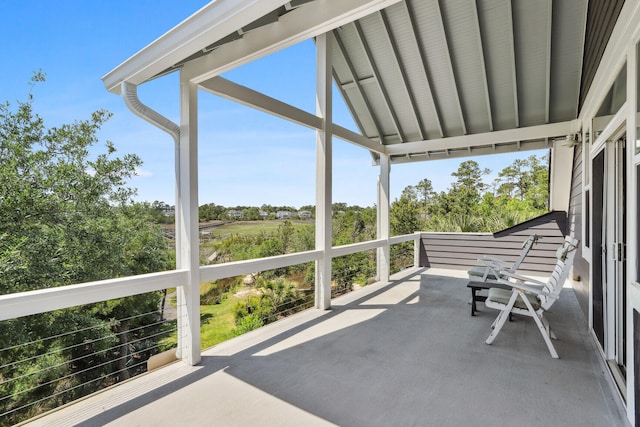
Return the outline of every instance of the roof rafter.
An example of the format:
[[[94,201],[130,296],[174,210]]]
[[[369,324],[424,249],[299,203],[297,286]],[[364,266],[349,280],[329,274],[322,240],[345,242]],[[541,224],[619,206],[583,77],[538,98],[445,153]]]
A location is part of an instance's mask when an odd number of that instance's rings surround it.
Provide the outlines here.
[[[478,10],[476,0],[471,0],[472,7],[474,11],[475,18],[474,22],[478,36],[478,47],[480,54],[480,66],[482,70],[483,76],[483,88],[485,93],[488,116],[489,132],[494,130],[492,109],[491,104],[491,99],[488,84],[488,79],[483,43],[482,35],[480,25],[480,19]]]
[[[376,130],[378,139],[382,142],[384,141],[384,136],[382,131],[378,124],[378,122],[370,102],[363,89],[362,86],[364,80],[360,80],[356,74],[353,64],[349,57],[345,54],[346,50],[343,42],[339,34],[339,30],[334,30],[333,32],[336,42],[336,46],[344,59],[352,81],[353,82],[358,93],[362,98],[366,109]],[[364,135],[364,127],[359,127]],[[348,99],[350,98],[343,96],[344,100]]]
[[[505,1],[505,6],[508,10],[509,22],[506,23],[508,30],[509,28],[510,35],[509,39],[510,45],[510,51],[512,62],[513,93],[515,123],[515,127],[520,127],[520,120],[518,96],[517,71],[516,57],[515,52],[515,43],[514,26],[513,11],[511,3],[509,0]]]
[[[396,42],[385,10],[381,10],[379,13],[382,19],[392,50],[395,61],[398,66],[402,79],[404,89],[409,100],[412,108],[413,115],[419,130],[421,139],[426,139],[426,134],[425,129],[419,114],[416,100],[410,85],[406,70],[401,60]]]
[[[458,110],[463,134],[467,134],[467,130],[459,92],[452,61],[447,39],[447,34],[441,9],[438,1],[434,1],[435,7],[438,11],[437,15],[439,19],[439,28],[442,33],[442,38],[445,50],[448,53],[447,58],[447,66],[455,94],[455,98],[457,109]]]
[[[379,72],[372,56],[371,51],[362,30],[361,26],[357,20],[352,23],[355,27],[358,40],[364,51],[367,61],[378,84],[378,87],[385,102],[385,105],[394,125],[397,135],[402,142],[406,139],[403,133],[397,116],[392,106],[391,101],[385,88]]]
[[[401,0],[342,0],[338,2],[331,2],[331,8],[323,1],[316,1],[295,9],[280,18],[277,23],[261,27],[244,35],[243,38],[223,45],[209,54],[193,60],[184,65],[184,71],[191,82],[199,83],[244,64],[302,41],[330,31],[396,3]]]
[[[444,137],[444,134],[442,125],[441,114],[435,101],[433,94],[431,79],[430,79],[426,60],[423,54],[424,48],[420,39],[417,35],[417,26],[414,15],[411,10],[410,1],[407,0],[403,3],[408,16],[414,41],[417,48],[417,54],[420,59],[424,73],[426,87],[430,103],[433,107],[434,113],[436,119],[440,137]]]

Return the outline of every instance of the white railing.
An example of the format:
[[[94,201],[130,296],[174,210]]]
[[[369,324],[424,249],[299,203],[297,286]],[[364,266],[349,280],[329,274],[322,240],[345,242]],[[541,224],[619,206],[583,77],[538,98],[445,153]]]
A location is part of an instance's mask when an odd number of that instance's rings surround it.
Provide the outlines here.
[[[107,318],[88,328],[71,331],[62,330],[43,340],[54,340],[67,343],[45,353],[39,351],[39,341],[22,341],[18,343],[5,343],[0,352],[13,351],[17,358],[0,367],[8,374],[0,377],[0,418],[12,419],[16,422],[38,414],[39,409],[46,410],[81,397],[96,390],[145,371],[148,357],[175,345],[182,346],[180,337],[189,330],[182,327],[188,309],[183,304],[176,308],[177,315],[171,319],[164,318],[164,299],[160,311],[143,315],[154,317],[148,323],[129,329],[120,330],[114,326],[123,324],[131,318],[117,319]],[[0,321],[9,321],[31,315],[66,309],[151,292],[178,288],[188,281],[188,270],[175,270],[5,295],[0,295]],[[377,249],[412,241],[417,249],[421,233],[406,235],[334,247],[330,249],[331,260],[360,253],[367,262],[359,264],[349,258],[341,265],[347,269],[336,269],[333,274],[334,288],[331,293],[336,296],[353,290],[354,284],[365,285],[376,272],[371,263],[375,258]],[[299,253],[200,267],[201,278],[203,282],[269,271],[319,261],[324,255],[323,251],[316,250]],[[307,290],[299,289],[283,301],[276,301],[279,295],[273,290],[273,310],[261,313],[257,326],[251,323],[237,326],[239,333],[313,306],[313,295]],[[24,373],[16,367],[36,361],[43,367]],[[30,384],[17,396],[13,384],[18,381]],[[93,338],[89,328],[108,328],[97,338]],[[409,248],[400,248],[404,263],[410,263]],[[114,342],[107,347],[98,341],[106,339]],[[61,378],[55,373],[68,365]],[[108,368],[108,376],[100,371]],[[39,380],[39,376],[48,378],[43,382]],[[268,298],[270,289],[262,295]],[[66,381],[64,386],[56,386]]]
[[[85,283],[11,294],[0,295],[0,321],[35,314],[41,313],[140,294],[148,292],[182,286],[187,280],[187,270],[175,270]],[[208,281],[279,268],[320,260],[324,254],[322,250],[309,251],[257,259],[240,261],[200,267],[201,281]],[[340,246],[331,248],[331,258],[342,256],[394,244],[411,241],[418,242],[420,238],[420,233],[392,237],[388,240],[382,239]]]

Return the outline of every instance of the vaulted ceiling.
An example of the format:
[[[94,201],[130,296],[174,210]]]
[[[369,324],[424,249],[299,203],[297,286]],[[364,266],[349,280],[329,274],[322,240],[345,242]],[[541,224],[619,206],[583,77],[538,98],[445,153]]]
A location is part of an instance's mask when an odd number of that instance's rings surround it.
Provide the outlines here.
[[[405,0],[396,2],[387,0],[388,7],[380,7],[371,13],[327,27],[333,39],[333,77],[362,135],[388,147],[393,161],[397,162],[547,147],[551,138],[565,135],[568,126],[544,127],[539,126],[567,123],[578,117],[580,107],[624,1],[619,0]],[[287,25],[314,25],[312,16],[347,3],[368,5],[384,1],[345,0],[337,3],[328,0],[262,1],[244,1],[255,15],[245,14],[236,26],[224,27],[227,21],[195,24],[196,18],[208,19],[204,9],[173,30],[200,29],[200,38],[189,48],[182,43],[170,59],[164,58],[149,78],[173,71],[190,62],[215,63],[215,55],[226,56],[231,46],[244,47],[251,42],[247,36],[253,32],[270,37]],[[221,0],[212,3],[211,9],[234,4]],[[532,132],[512,132],[529,128]],[[483,136],[476,138],[463,138],[470,135]],[[212,33],[209,28],[221,29]]]

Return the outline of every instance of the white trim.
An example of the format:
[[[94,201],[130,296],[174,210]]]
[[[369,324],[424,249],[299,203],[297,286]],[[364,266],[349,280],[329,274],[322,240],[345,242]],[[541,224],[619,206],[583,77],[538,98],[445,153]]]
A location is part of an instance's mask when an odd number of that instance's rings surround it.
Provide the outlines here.
[[[317,115],[322,119],[322,128],[316,131],[316,220],[315,243],[316,250],[323,250],[323,256],[315,263],[315,307],[319,309],[329,309],[331,305],[331,261],[330,250],[332,243],[332,107],[332,40],[326,33],[317,37],[316,44],[316,105]]]
[[[206,47],[258,19],[288,2],[290,0],[218,0],[210,3],[202,8],[132,56],[101,78],[107,90],[113,93],[119,93],[121,82],[127,81],[136,85],[143,83],[194,53]]]
[[[376,276],[377,280],[385,282],[389,280],[390,274],[390,248],[389,244],[390,232],[390,159],[388,155],[381,155],[379,161],[379,173],[377,185],[377,238],[385,242],[385,245],[377,249],[377,267]]]
[[[43,289],[26,292],[0,295],[0,321],[72,307],[161,290],[181,286],[187,279],[188,274],[187,270],[175,270],[113,279],[104,280],[60,287]]]
[[[209,54],[191,61],[185,65],[185,69],[189,75],[192,82],[199,83],[237,67],[300,42],[320,35],[394,4],[400,0],[341,0],[339,1],[316,1],[292,11],[281,17],[277,23],[259,28],[243,35],[242,39],[225,44]]]
[[[386,147],[388,155],[404,155],[408,154],[441,150],[452,150],[470,147],[506,143],[517,141],[523,141],[541,139],[545,139],[551,137],[565,136],[578,130],[580,125],[580,121],[568,121],[557,123],[498,131],[436,139],[398,144],[389,145]]]
[[[617,21],[590,87],[580,112],[579,119],[583,120],[592,118],[596,116],[597,111],[616,78],[619,73],[610,70],[620,70],[626,60],[627,47],[630,41],[633,40],[640,29],[640,2],[634,1],[626,1],[623,6]]]
[[[608,139],[617,134],[618,132],[625,122],[627,118],[627,102],[625,102],[620,108],[616,114],[611,119],[591,146],[591,151],[590,155],[593,157],[599,152],[603,149]]]
[[[180,220],[176,228],[176,236],[180,235],[180,245],[176,247],[177,258],[180,263],[179,268],[188,270],[188,277],[181,287],[176,288],[178,306],[183,310],[179,312],[178,323],[178,357],[190,365],[196,365],[201,361],[200,346],[200,296],[198,210],[198,118],[197,86],[191,83],[181,73],[180,86],[180,133],[179,156],[176,160],[179,173],[178,180],[178,193],[176,203],[177,216]]]

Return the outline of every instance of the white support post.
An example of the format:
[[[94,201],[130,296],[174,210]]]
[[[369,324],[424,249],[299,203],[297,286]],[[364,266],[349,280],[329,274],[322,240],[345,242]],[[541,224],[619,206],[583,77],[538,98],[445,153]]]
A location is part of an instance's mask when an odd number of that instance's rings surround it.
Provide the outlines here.
[[[376,280],[384,282],[389,281],[390,273],[390,246],[388,242],[390,234],[390,158],[387,154],[380,154],[380,169],[378,181],[377,202],[377,238],[387,240],[387,244],[377,249],[377,271]]]
[[[315,279],[315,307],[319,309],[329,309],[331,305],[331,278],[332,218],[332,85],[331,40],[328,33],[316,37],[316,113],[322,120],[322,127],[316,133],[316,249],[324,251],[322,258],[316,262]]]
[[[636,252],[638,235],[640,231],[636,220],[638,216],[637,209],[637,179],[634,159],[636,148],[636,142],[639,136],[637,131],[638,119],[638,56],[637,47],[635,41],[628,44],[627,55],[627,110],[626,133],[627,140],[626,155],[627,169],[626,196],[627,233],[625,237],[626,247],[626,282],[623,286],[627,288],[626,321],[626,344],[627,376],[626,380],[627,412],[628,419],[633,422],[636,412],[636,381],[635,376],[636,370],[634,354],[634,345],[630,344],[640,332],[634,328],[633,313],[638,307],[637,303],[640,298],[640,294],[635,286],[631,285],[638,277],[636,260],[638,256]]]
[[[420,265],[420,253],[422,242],[421,236],[422,232],[415,232],[414,235],[415,235],[414,246],[414,262],[413,266],[415,267],[419,267]]]
[[[568,212],[573,164],[573,147],[567,147],[563,141],[554,141],[551,153],[550,188],[550,210],[556,210]]]
[[[177,180],[176,215],[176,253],[178,268],[188,270],[187,279],[183,285],[177,288],[177,302],[180,309],[178,320],[178,355],[186,364],[195,365],[201,361],[200,346],[199,255],[198,214],[197,125],[197,86],[185,80],[181,73],[180,92],[180,141],[177,153],[176,164]]]

